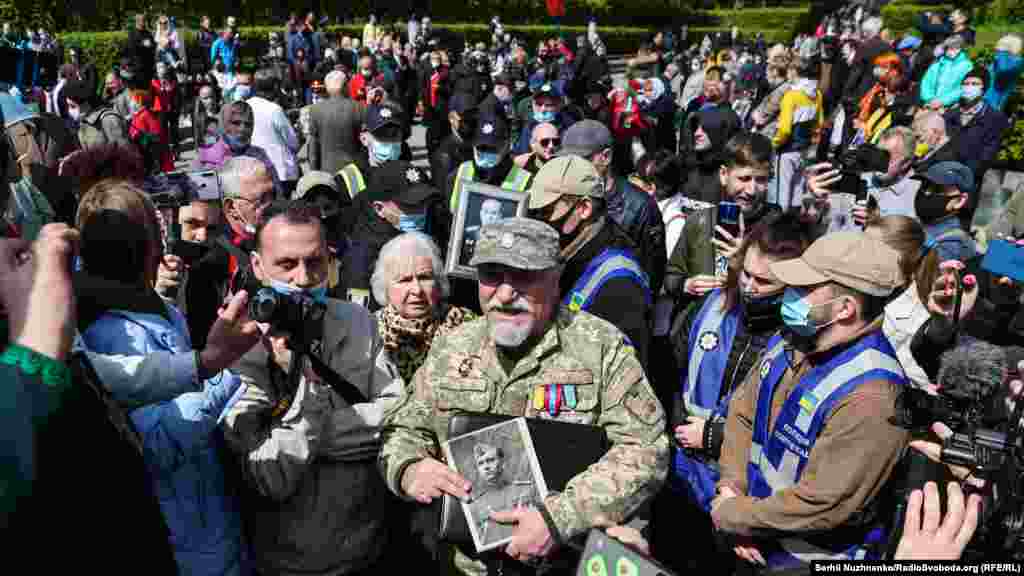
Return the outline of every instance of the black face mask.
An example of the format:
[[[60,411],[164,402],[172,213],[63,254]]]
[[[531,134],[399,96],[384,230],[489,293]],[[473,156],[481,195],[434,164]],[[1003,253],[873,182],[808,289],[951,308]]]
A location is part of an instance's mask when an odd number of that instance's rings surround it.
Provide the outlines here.
[[[553,221],[550,219],[558,202],[554,203],[549,207],[533,211],[529,214],[530,218],[546,223],[558,232],[560,236],[559,240],[560,248],[563,250],[571,244],[579,234],[579,227],[572,234],[566,234],[562,232],[564,226],[580,202],[576,200],[560,219]]]
[[[761,323],[782,325],[782,320],[781,315],[782,293],[766,296],[756,297],[752,296],[747,293],[741,293],[744,310],[748,323]]]
[[[948,215],[946,207],[951,199],[940,191],[935,191],[928,195],[924,194],[920,189],[915,198],[914,204],[915,212],[922,223],[927,225],[935,222],[943,218]]]

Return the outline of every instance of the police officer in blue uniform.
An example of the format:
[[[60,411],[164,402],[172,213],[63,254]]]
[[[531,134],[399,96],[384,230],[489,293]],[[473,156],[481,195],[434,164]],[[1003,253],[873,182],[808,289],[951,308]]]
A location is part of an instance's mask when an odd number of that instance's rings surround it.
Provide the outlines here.
[[[840,232],[819,239],[799,258],[770,264],[771,273],[786,285],[781,311],[785,329],[768,343],[759,365],[736,392],[730,402],[720,463],[721,477],[711,513],[716,529],[731,537],[735,554],[764,572],[809,573],[810,559],[856,560],[877,558],[886,544],[885,513],[879,504],[887,481],[907,444],[907,432],[890,424],[898,393],[907,381],[893,349],[881,330],[884,301],[901,282],[898,253],[861,232]]]

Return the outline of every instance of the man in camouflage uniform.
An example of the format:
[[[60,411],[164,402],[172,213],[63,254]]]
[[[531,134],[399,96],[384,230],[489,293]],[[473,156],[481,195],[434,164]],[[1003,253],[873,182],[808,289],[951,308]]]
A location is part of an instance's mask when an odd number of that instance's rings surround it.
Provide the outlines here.
[[[398,496],[427,504],[446,493],[465,500],[472,491],[471,483],[441,462],[436,445],[447,440],[449,418],[458,411],[475,411],[588,424],[606,428],[612,446],[600,461],[572,479],[561,493],[548,493],[541,506],[494,513],[491,517],[495,522],[513,525],[512,540],[504,552],[514,560],[532,562],[552,555],[560,543],[595,527],[622,523],[660,488],[667,472],[668,444],[664,431],[666,418],[633,351],[620,331],[603,319],[559,305],[560,256],[557,231],[540,221],[512,217],[483,227],[471,264],[477,268],[479,300],[486,315],[435,341],[425,362],[413,379],[407,397],[386,416],[380,464],[389,487]],[[485,554],[476,562],[459,550],[454,561],[459,573],[485,575],[488,565],[501,569],[510,562],[497,552]]]
[[[496,523],[491,517],[491,513],[504,511],[532,505],[537,497],[530,479],[509,481],[503,476],[505,459],[504,451],[499,447],[481,442],[474,446],[474,456],[479,482],[475,485],[471,497],[471,505],[480,541],[485,543],[501,540],[511,536],[513,527]]]

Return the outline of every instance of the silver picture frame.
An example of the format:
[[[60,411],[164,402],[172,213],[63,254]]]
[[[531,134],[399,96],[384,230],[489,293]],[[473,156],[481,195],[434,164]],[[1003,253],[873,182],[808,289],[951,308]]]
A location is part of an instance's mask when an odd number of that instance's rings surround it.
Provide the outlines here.
[[[476,281],[476,269],[468,264],[475,246],[476,236],[485,215],[485,201],[492,206],[495,200],[500,206],[500,217],[526,216],[528,194],[524,192],[511,191],[480,182],[462,181],[456,191],[458,199],[448,246],[445,269],[447,275]]]

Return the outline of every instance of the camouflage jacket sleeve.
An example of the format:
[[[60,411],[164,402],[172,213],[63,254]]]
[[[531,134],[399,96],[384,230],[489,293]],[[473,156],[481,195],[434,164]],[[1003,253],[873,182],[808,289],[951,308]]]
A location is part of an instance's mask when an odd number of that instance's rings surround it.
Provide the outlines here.
[[[434,351],[444,350],[444,345],[438,345],[441,338],[437,338],[434,343],[423,365],[418,369],[400,401],[384,415],[382,427],[382,437],[383,445],[380,453],[379,464],[387,484],[394,494],[402,498],[408,498],[401,489],[401,476],[409,465],[421,459],[431,457],[440,459],[436,437],[432,427],[434,410],[431,385],[431,376],[437,369],[439,354]]]
[[[668,464],[668,441],[665,432],[665,413],[653,392],[632,349],[621,341],[606,348],[603,355],[601,415],[595,424],[607,430],[612,447],[598,462],[571,480],[563,492],[550,495],[545,502],[563,539],[571,538],[591,528],[622,523],[641,505],[659,490],[667,474]]]

